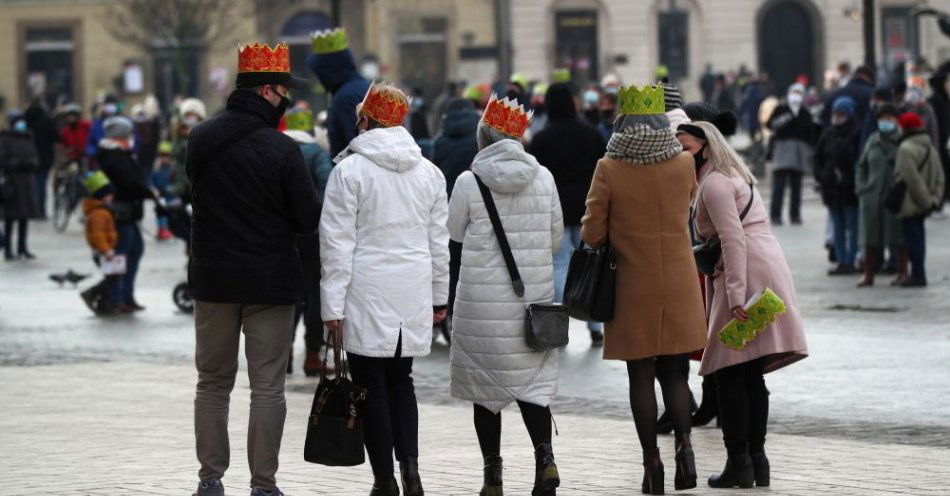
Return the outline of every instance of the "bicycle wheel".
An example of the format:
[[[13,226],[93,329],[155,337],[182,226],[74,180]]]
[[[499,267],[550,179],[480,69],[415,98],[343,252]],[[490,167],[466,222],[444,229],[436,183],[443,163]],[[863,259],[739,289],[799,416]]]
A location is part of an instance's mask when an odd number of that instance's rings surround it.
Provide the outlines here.
[[[60,233],[65,231],[69,221],[72,211],[70,207],[69,186],[71,182],[69,177],[56,177],[54,180],[53,224],[56,231]]]

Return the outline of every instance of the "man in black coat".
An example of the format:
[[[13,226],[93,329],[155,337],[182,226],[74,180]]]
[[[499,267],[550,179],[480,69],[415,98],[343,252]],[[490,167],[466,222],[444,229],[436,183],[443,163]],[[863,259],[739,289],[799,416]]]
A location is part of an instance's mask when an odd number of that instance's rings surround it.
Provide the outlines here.
[[[840,96],[849,96],[855,102],[855,121],[861,124],[868,114],[875,83],[875,75],[874,70],[866,66],[861,66],[855,72],[853,77],[845,86],[827,94],[824,100],[824,105],[820,117],[820,121],[823,127],[828,128],[831,124],[832,105]]]
[[[578,116],[574,95],[569,85],[555,82],[547,91],[545,101],[549,120],[545,128],[532,139],[528,151],[552,173],[557,187],[562,209],[565,228],[563,241],[554,258],[555,300],[562,301],[568,266],[573,248],[579,245],[581,221],[586,209],[586,199],[597,163],[605,155],[606,143],[596,128],[582,121]],[[598,344],[603,340],[601,323],[589,322],[588,326],[593,343]]]
[[[292,345],[295,304],[307,293],[318,289],[314,270],[317,253],[318,204],[314,186],[298,144],[275,128],[290,102],[287,96],[288,87],[298,87],[301,81],[291,77],[286,44],[273,48],[252,44],[241,49],[237,88],[228,98],[226,111],[194,128],[189,137],[186,165],[192,189],[193,209],[192,254],[189,266],[189,284],[195,301],[196,363],[199,375],[195,405],[195,430],[200,464],[198,496],[222,496],[221,478],[229,464],[227,417],[229,397],[237,373],[240,336],[243,329],[251,390],[248,448],[252,496],[282,495],[274,481],[285,416],[284,382],[289,352]],[[261,68],[261,60],[275,65]]]

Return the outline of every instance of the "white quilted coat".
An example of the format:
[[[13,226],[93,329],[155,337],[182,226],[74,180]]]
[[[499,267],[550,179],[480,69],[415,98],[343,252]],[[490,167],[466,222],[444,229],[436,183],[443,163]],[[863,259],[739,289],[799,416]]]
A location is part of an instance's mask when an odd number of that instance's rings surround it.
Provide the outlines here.
[[[327,185],[320,224],[322,320],[343,320],[345,351],[369,357],[393,357],[402,333],[402,357],[417,357],[429,354],[432,337],[433,307],[447,304],[449,255],[448,250],[446,183],[440,170],[422,157],[420,149],[406,130],[400,126],[368,131],[355,138],[341,155],[346,157],[333,169]]]
[[[473,173],[479,176],[491,191],[526,289],[525,299],[530,303],[551,303],[554,297],[553,274],[553,253],[560,245],[563,232],[562,214],[556,187],[551,173],[526,152],[519,142],[504,139],[481,150],[474,160],[471,172],[465,172],[458,178],[451,197],[448,227],[452,239],[463,243],[461,270],[454,309],[451,354],[451,391],[453,396],[480,404],[493,412],[497,412],[516,399],[546,407],[556,393],[558,373],[558,351],[534,352],[525,343],[525,306],[515,293]]]

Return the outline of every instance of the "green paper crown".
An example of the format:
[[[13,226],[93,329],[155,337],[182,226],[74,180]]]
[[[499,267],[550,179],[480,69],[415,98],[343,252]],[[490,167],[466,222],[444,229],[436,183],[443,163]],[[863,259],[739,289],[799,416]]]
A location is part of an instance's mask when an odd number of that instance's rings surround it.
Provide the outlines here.
[[[570,82],[572,78],[570,70],[565,68],[554,69],[551,76],[552,82],[557,83],[563,83]]]
[[[635,86],[621,87],[619,91],[619,113],[625,115],[650,115],[665,114],[665,108],[664,91],[661,85],[650,85],[642,87],[642,89]]]
[[[296,130],[310,132],[312,133],[314,128],[314,120],[312,111],[308,110],[295,110],[285,114],[285,121],[288,130]]]
[[[106,174],[100,170],[92,173],[87,176],[84,182],[87,192],[91,195],[100,189],[110,184],[110,181]]]
[[[341,28],[337,28],[332,30],[317,31],[312,34],[312,46],[315,53],[320,54],[325,54],[343,51],[348,47],[345,30]]]

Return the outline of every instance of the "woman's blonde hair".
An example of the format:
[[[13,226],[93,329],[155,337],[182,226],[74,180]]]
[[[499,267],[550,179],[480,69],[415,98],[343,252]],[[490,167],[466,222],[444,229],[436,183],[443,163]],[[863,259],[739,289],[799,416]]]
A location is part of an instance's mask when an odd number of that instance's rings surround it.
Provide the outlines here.
[[[718,172],[731,177],[739,176],[747,183],[757,183],[756,179],[742,159],[722,134],[712,123],[701,121],[690,123],[702,129],[706,136],[707,164],[710,172]]]

